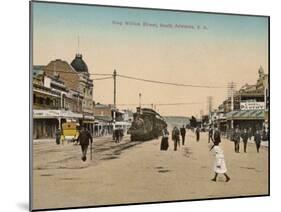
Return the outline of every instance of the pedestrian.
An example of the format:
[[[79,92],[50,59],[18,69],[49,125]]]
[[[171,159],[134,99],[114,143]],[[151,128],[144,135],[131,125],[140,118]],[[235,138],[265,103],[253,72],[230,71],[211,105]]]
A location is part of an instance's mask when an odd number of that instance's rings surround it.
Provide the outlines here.
[[[214,155],[214,169],[215,175],[213,179],[212,177],[212,181],[216,182],[218,174],[224,174],[227,183],[230,179],[226,172],[227,172],[226,163],[225,164],[224,154],[222,149],[219,145],[219,141],[218,143],[215,139],[214,142],[214,144],[210,150],[210,152],[213,148],[215,154]]]
[[[265,126],[264,128],[263,126],[262,134],[261,138],[262,136],[262,141],[266,141],[267,139],[267,134]]]
[[[182,145],[186,144],[185,143],[186,130],[184,124],[181,129],[180,127],[180,131],[182,139]]]
[[[221,134],[216,124],[214,125],[215,129],[212,131],[214,131],[212,141],[217,144],[221,143]]]
[[[56,134],[56,144],[59,145],[60,144],[61,136],[61,130],[58,128],[56,131],[55,136]]]
[[[213,137],[213,130],[212,126],[211,126],[208,133],[208,142],[209,144],[211,139],[213,143],[214,142]]]
[[[199,142],[200,138],[200,128],[198,126],[196,129],[196,141]]]
[[[119,128],[116,128],[114,131],[114,135],[115,143],[119,143],[120,141],[120,132]]]
[[[245,130],[244,128],[243,134],[242,132],[241,136],[244,146],[244,153],[248,152],[247,151],[247,149],[248,135],[249,135],[246,128]]]
[[[83,125],[78,137],[77,140],[80,143],[82,152],[82,158],[80,158],[84,161],[88,160],[87,159],[86,154],[87,156],[87,150],[90,143],[90,141],[92,145],[93,140],[92,136],[88,130],[87,130],[86,126]]]
[[[169,133],[167,129],[167,125],[162,131],[162,137],[161,141],[160,150],[165,151],[168,149],[169,145],[168,141],[169,137]]]
[[[236,128],[234,132],[233,138],[234,142],[234,149],[236,153],[239,153],[240,149],[239,151],[240,147],[240,133],[239,128]]]
[[[259,153],[259,151],[261,143],[261,135],[259,130],[256,130],[256,132],[254,136],[254,140],[256,145],[257,153]]]
[[[176,126],[173,128],[172,135],[172,139],[174,142],[174,151],[177,151],[177,146],[180,146],[180,136],[179,138],[180,134],[179,136],[180,132],[179,130]]]
[[[124,131],[121,126],[119,129],[119,142],[122,141],[124,135]]]
[[[250,141],[252,136],[252,131],[251,126],[248,130],[248,137]]]

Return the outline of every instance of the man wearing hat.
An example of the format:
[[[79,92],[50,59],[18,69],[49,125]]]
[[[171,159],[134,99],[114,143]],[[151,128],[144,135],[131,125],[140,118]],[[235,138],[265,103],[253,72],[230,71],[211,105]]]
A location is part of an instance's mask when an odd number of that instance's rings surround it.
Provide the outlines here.
[[[214,128],[213,139],[212,139],[215,145],[216,142],[218,145],[221,141],[220,131],[219,130],[216,124],[214,126],[215,130]]]
[[[90,133],[87,129],[85,125],[83,125],[78,137],[77,140],[80,143],[82,152],[82,158],[80,158],[84,161],[88,160],[87,159],[86,154],[87,156],[87,151],[89,144],[90,141],[92,144],[93,140],[92,137]]]

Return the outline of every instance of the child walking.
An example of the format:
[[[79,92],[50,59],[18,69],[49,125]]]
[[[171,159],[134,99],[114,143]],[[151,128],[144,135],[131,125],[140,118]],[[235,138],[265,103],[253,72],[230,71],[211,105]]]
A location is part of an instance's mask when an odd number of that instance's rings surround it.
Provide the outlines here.
[[[212,181],[216,181],[217,179],[218,174],[224,174],[227,183],[230,179],[230,177],[226,174],[227,170],[226,165],[224,158],[224,154],[222,148],[220,147],[218,142],[214,142],[214,144],[211,149],[211,150],[213,149],[215,154],[214,163],[214,169],[215,175]]]

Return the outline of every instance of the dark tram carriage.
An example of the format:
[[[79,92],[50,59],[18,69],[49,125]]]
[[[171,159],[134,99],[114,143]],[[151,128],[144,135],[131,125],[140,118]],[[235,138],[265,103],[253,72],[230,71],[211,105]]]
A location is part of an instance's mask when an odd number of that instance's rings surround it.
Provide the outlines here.
[[[158,113],[152,109],[146,108],[141,108],[137,107],[137,112],[132,115],[134,115],[134,119],[132,123],[132,125],[129,129],[127,133],[131,135],[131,141],[145,141],[157,138],[161,135],[162,129],[167,125],[163,117]]]

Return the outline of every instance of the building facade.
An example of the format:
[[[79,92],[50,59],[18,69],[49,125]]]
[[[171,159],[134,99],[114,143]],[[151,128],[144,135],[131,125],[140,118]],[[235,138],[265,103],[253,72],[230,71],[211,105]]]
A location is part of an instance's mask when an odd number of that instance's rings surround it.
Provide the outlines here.
[[[78,53],[70,65],[65,61],[58,59],[52,61],[45,66],[34,66],[33,71],[33,138],[46,138],[55,137],[55,133],[58,128],[61,128],[62,123],[69,121],[74,121],[80,124],[85,124],[92,133],[94,129],[93,102],[93,82],[90,77],[86,63],[82,59],[82,55]]]
[[[76,55],[72,62],[71,63],[72,68],[78,73],[79,81],[78,89],[81,94],[83,95],[82,108],[82,112],[85,114],[89,115],[93,115],[93,80],[90,79],[90,74],[89,74],[87,65],[84,61],[82,57],[82,54],[76,54]]]
[[[260,130],[266,128],[267,128],[268,118],[269,101],[268,80],[268,75],[264,73],[262,66],[258,70],[258,78],[256,84],[251,85],[247,84],[243,86],[237,91],[233,94],[233,104],[231,98],[232,97],[227,98],[219,107],[216,111],[217,115],[217,122],[221,130],[229,134],[233,133],[234,128],[247,129],[251,128],[253,132],[258,129]],[[233,105],[233,111],[232,108],[232,103]]]

